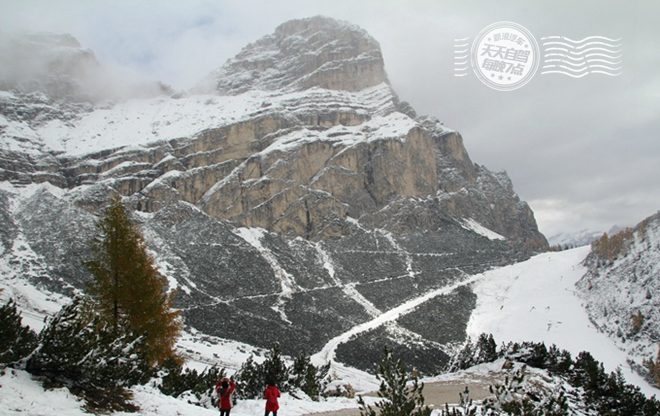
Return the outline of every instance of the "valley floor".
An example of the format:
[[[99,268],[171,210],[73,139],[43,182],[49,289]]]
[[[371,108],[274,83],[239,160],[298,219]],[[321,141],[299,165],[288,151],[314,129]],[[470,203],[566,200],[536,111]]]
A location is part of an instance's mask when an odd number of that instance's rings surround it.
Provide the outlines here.
[[[640,387],[645,394],[660,396],[660,390],[653,388],[629,369],[625,353],[618,349],[611,340],[592,325],[575,291],[575,284],[585,272],[581,262],[588,252],[588,247],[561,252],[540,254],[524,262],[486,272],[469,278],[462,284],[471,284],[478,297],[477,306],[468,325],[468,333],[473,339],[483,332],[492,333],[498,343],[513,341],[542,341],[549,345],[553,343],[575,355],[584,350],[590,351],[595,358],[603,363],[607,372],[621,367],[627,381]],[[80,401],[63,389],[44,391],[39,382],[23,371],[5,369],[0,379],[0,414],[9,416],[22,414],[72,416],[85,415]],[[458,392],[470,385],[472,399],[481,399],[487,394],[488,384],[498,378],[495,366],[474,372],[448,374],[424,380],[426,403],[438,409],[446,403],[458,402]],[[220,357],[229,360],[227,368],[237,368],[250,352],[250,348],[230,342],[215,342],[209,337],[196,341],[194,337],[186,337],[181,345],[191,358],[190,366],[201,367],[203,363],[215,362]],[[179,416],[214,416],[219,413],[214,409],[204,409],[158,393],[153,386],[140,386],[135,389],[135,402],[142,408],[138,415]],[[316,402],[295,399],[285,393],[281,401],[281,416],[291,416],[321,413],[325,416],[352,416],[358,414],[356,400],[343,398]],[[374,377],[335,363],[333,370],[362,393],[378,389]],[[232,411],[232,416],[260,415],[265,404],[260,400],[241,401]],[[383,321],[392,319],[420,303],[413,300]],[[332,357],[333,349],[329,346],[324,351],[327,357]],[[376,319],[369,327],[382,322]]]

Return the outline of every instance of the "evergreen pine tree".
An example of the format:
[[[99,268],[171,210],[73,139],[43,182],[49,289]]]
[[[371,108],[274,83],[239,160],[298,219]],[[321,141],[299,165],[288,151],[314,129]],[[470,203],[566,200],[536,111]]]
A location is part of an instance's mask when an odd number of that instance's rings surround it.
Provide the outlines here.
[[[302,354],[295,358],[292,365],[290,369],[290,377],[288,383],[292,389],[299,389],[304,391],[303,387],[305,383],[309,367],[313,366],[311,363],[310,357],[304,354]]]
[[[254,362],[252,354],[242,365],[236,376],[238,387],[235,394],[241,399],[253,399],[261,397],[264,391],[265,385],[265,378],[263,370],[261,366]]]
[[[378,411],[366,404],[361,396],[359,397],[360,411],[361,416],[430,416],[432,410],[427,406],[423,405],[425,400],[422,393],[424,385],[420,384],[416,375],[409,376],[400,360],[395,360],[389,350],[385,347],[384,352],[384,359],[379,365],[377,377],[381,382],[378,394],[379,397],[384,399],[375,404]]]
[[[474,354],[476,359],[474,361],[473,365],[484,363],[492,362],[498,359],[497,346],[495,342],[492,334],[488,334],[482,333],[479,337],[477,341]]]
[[[307,395],[314,400],[318,400],[321,393],[327,384],[326,378],[330,368],[329,364],[319,367],[313,365],[309,356],[305,354],[301,354],[294,361],[290,371],[291,376],[289,382],[292,387],[302,390]]]
[[[565,375],[568,373],[573,363],[571,353],[565,350],[560,350],[554,343],[548,350],[548,369],[552,374]]]
[[[272,383],[281,389],[286,390],[285,382],[288,380],[288,370],[281,356],[281,348],[279,343],[275,343],[268,352],[265,360],[262,365],[264,378],[264,383],[261,385],[264,386],[268,383]]]
[[[142,347],[143,338],[127,333],[116,334],[113,327],[100,314],[96,313],[89,301],[82,297],[77,297],[50,320],[39,336],[39,346],[28,361],[27,368],[31,373],[47,375],[52,379],[87,390],[114,387],[129,387],[135,384],[146,382],[151,375],[148,363],[137,353]]]
[[[194,404],[210,406],[212,406],[211,399],[214,388],[218,380],[222,379],[225,375],[225,370],[215,366],[208,367],[200,373],[196,369],[183,368],[178,360],[171,358],[166,361],[161,368],[161,382],[158,389],[163,393],[174,397],[178,397],[187,392],[195,396],[198,402]]]
[[[143,353],[151,364],[162,363],[169,358],[175,356],[174,347],[182,326],[177,312],[172,310],[173,293],[167,293],[167,280],[159,275],[153,259],[147,251],[147,245],[136,224],[132,222],[119,196],[114,196],[104,215],[97,224],[98,233],[91,244],[94,258],[86,263],[94,279],[89,285],[89,291],[111,323],[116,334],[120,332],[120,327],[125,327],[131,332],[145,337]]]
[[[25,357],[35,349],[37,342],[37,336],[30,328],[22,325],[22,319],[17,310],[16,304],[11,298],[7,303],[0,308],[0,364],[5,364],[17,361]]]
[[[93,326],[91,316],[82,312],[83,307],[82,298],[75,298],[70,304],[66,305],[54,316],[50,320],[39,336],[39,347],[27,363],[27,370],[34,374],[43,374],[60,381],[67,380],[71,381],[78,380],[85,371],[82,365],[85,358],[93,348]]]
[[[465,344],[461,351],[453,358],[449,366],[449,372],[453,372],[461,370],[466,369],[474,365],[474,351],[472,342],[470,338],[471,337],[467,337]]]

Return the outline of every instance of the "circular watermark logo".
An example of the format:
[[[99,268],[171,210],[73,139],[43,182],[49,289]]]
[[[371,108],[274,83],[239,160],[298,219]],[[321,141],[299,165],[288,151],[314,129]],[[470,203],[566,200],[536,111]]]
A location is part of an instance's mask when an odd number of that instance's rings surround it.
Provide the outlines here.
[[[511,22],[497,22],[483,29],[474,41],[471,50],[471,61],[474,72],[483,83],[494,89],[502,91],[510,91],[521,87],[531,80],[538,68],[541,54],[536,40],[528,30],[522,26]]]

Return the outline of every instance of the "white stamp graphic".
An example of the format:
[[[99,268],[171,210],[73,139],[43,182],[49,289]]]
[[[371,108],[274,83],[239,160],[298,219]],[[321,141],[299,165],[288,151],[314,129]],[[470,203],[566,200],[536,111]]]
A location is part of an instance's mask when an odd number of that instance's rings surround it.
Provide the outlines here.
[[[578,40],[573,40],[569,38],[560,36],[550,36],[541,38],[544,49],[544,63],[541,74],[559,73],[576,79],[592,73],[598,73],[610,76],[619,76],[622,72],[622,58],[621,39],[612,39],[600,36],[593,36]]]
[[[528,83],[537,71],[541,56],[537,42],[530,32],[522,26],[512,22],[500,22],[490,25],[482,30],[472,44],[471,55],[472,68],[479,79],[486,85],[494,89],[502,91],[508,91],[517,89]]]
[[[463,77],[468,75],[470,65],[478,78],[488,87],[501,91],[510,91],[521,87],[528,83],[541,65],[541,75],[552,74],[560,74],[575,78],[580,78],[590,74],[601,74],[613,77],[621,75],[623,58],[621,37],[615,39],[602,36],[592,36],[577,40],[562,36],[547,36],[541,38],[543,51],[541,51],[535,37],[524,27],[514,22],[499,22],[490,25],[481,31],[470,46],[470,37],[454,39],[454,77]]]
[[[465,38],[459,39],[454,39],[454,76],[460,77],[468,75],[469,63],[469,37]]]

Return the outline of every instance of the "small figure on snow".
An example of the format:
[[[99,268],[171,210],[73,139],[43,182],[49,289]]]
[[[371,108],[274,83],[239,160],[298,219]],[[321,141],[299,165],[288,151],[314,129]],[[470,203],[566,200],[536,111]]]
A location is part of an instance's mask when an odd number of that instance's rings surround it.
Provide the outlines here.
[[[217,393],[219,398],[220,416],[229,416],[231,408],[232,408],[231,397],[235,389],[235,383],[227,377],[225,377],[217,383],[215,387]]]
[[[463,392],[459,392],[459,399],[460,397],[459,406],[460,406],[464,408],[470,405],[471,405],[471,401],[469,397],[469,390],[468,386],[466,386],[464,391]]]
[[[265,416],[269,416],[269,412],[272,412],[273,416],[277,416],[277,412],[279,408],[278,399],[280,396],[280,391],[275,385],[273,381],[268,381],[268,386],[264,394],[264,398],[266,401]]]

